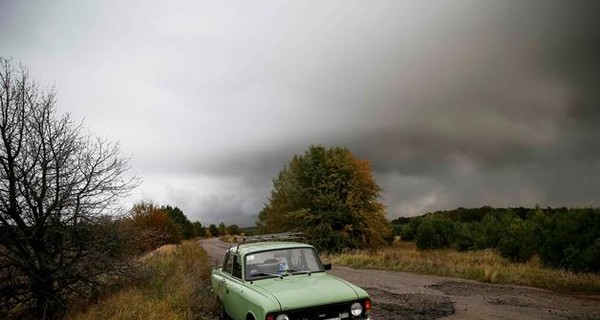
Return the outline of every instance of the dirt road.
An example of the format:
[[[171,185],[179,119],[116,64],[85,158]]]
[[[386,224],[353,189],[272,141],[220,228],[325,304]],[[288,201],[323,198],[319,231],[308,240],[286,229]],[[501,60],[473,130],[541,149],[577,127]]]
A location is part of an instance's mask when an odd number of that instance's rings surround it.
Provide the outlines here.
[[[600,319],[600,296],[593,297],[568,295],[540,289],[519,286],[495,285],[460,279],[430,276],[399,272],[356,269],[336,266],[330,273],[359,285],[368,291],[373,301],[375,319],[380,320],[413,319],[580,319]],[[201,240],[201,243],[215,264],[221,259],[228,245],[216,239]]]

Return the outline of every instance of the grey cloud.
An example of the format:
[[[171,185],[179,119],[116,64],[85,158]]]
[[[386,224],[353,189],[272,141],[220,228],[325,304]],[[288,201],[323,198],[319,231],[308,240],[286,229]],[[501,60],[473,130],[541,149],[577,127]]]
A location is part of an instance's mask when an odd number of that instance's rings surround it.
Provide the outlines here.
[[[597,1],[470,1],[447,2],[397,1],[331,1],[315,3],[249,3],[230,5],[205,2],[185,2],[181,4],[110,2],[95,5],[55,3],[40,10],[17,2],[0,3],[0,42],[8,53],[24,60],[43,81],[57,84],[59,95],[95,131],[121,141],[125,152],[134,156],[134,168],[146,182],[137,195],[175,204],[203,222],[251,224],[269,195],[271,180],[294,154],[300,154],[311,144],[348,146],[358,157],[372,161],[374,174],[385,190],[383,198],[391,217],[462,206],[600,205],[597,194],[600,172],[600,62],[600,30],[596,22]]]

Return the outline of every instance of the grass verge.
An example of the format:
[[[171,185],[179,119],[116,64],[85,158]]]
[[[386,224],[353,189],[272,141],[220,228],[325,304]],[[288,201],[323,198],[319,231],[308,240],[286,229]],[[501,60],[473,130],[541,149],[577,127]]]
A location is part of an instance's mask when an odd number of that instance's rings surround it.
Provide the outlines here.
[[[68,314],[67,319],[75,320],[130,319],[213,319],[217,309],[216,303],[210,291],[210,267],[206,253],[196,241],[187,241],[179,245],[164,246],[146,256],[142,260],[148,274],[144,279],[129,285],[121,290],[100,300],[99,303],[89,306],[84,310],[73,310]]]
[[[492,283],[520,285],[536,287],[555,291],[586,294],[600,294],[600,275],[588,273],[575,273],[563,270],[544,268],[537,257],[526,263],[512,263],[501,257],[492,250],[461,252],[453,250],[417,250],[413,243],[405,242],[399,242],[376,252],[358,251],[329,256],[329,258],[334,264],[360,268],[400,271],[477,280]]]

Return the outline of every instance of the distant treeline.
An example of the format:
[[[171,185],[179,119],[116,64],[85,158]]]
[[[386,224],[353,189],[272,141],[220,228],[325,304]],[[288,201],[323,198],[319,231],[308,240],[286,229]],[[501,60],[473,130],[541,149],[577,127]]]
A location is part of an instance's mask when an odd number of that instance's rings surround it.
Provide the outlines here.
[[[413,218],[400,217],[391,222],[393,232],[403,240],[414,241],[419,249],[455,248],[460,251],[471,250],[495,249],[504,257],[515,262],[525,262],[537,255],[545,266],[584,272],[600,272],[600,208],[594,208],[496,208],[485,206],[480,208],[459,208],[454,210],[433,212]]]

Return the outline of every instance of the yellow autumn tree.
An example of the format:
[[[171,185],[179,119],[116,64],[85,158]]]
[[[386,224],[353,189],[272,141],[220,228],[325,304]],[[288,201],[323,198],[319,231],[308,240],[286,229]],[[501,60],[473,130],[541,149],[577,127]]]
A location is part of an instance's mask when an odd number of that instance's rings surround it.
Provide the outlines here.
[[[374,180],[369,161],[357,159],[347,148],[328,148],[320,146],[310,146],[304,155],[294,156],[273,181],[273,188],[269,201],[260,213],[257,223],[260,231],[267,232],[299,231],[306,234],[309,241],[320,249],[332,252],[342,251],[348,249],[375,249],[384,245],[389,234],[389,228],[384,206],[380,200],[381,189]]]

